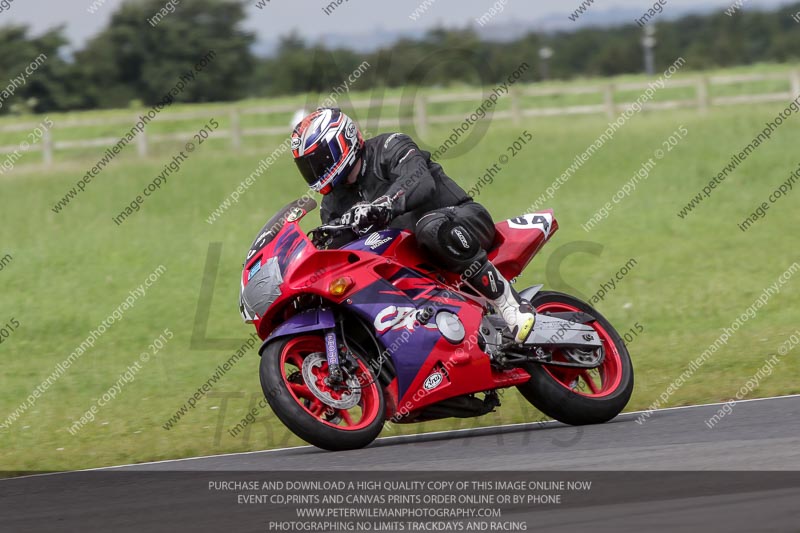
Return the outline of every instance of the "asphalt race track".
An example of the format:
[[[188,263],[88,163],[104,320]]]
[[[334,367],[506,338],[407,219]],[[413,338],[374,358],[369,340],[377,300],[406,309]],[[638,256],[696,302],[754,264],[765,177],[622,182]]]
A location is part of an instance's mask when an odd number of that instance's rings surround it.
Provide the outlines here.
[[[554,423],[520,425],[381,439],[366,450],[332,453],[308,447],[167,461],[95,470],[24,477],[0,481],[3,531],[268,531],[267,520],[296,518],[288,506],[238,506],[233,496],[208,489],[211,480],[320,479],[354,479],[376,470],[375,479],[558,479],[593,480],[593,488],[585,494],[567,494],[562,505],[533,507],[529,505],[504,506],[503,519],[525,521],[529,531],[575,531],[590,528],[595,531],[800,531],[800,395],[784,397],[740,402],[710,430],[704,423],[721,408],[720,404],[655,411],[643,424],[637,423],[640,413],[627,413],[604,425],[575,428]]]
[[[355,465],[386,470],[578,470],[800,470],[800,395],[772,399],[740,402],[711,430],[704,422],[719,411],[721,405],[700,406],[657,411],[641,425],[636,422],[637,413],[624,414],[604,425],[573,427],[557,423],[517,425],[381,439],[367,449],[352,452],[324,453],[311,446],[298,448],[154,463],[130,467],[151,470],[300,470],[335,469],[352,470]]]

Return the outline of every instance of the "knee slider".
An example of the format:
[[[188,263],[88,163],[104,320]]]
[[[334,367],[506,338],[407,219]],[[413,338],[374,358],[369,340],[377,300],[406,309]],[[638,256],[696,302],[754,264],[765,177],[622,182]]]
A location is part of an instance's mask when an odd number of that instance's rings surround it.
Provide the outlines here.
[[[485,253],[478,240],[464,225],[454,221],[446,212],[430,213],[421,219],[416,226],[416,233],[418,241],[424,251],[444,269],[461,273],[478,260],[485,258]]]
[[[463,225],[455,223],[451,221],[447,221],[439,227],[438,238],[439,244],[455,259],[460,261],[474,257],[480,248],[478,241]]]

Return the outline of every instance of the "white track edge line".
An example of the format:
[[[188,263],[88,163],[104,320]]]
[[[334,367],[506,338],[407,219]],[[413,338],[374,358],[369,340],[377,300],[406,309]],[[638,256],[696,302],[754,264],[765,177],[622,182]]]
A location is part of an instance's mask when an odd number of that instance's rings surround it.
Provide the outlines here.
[[[34,477],[107,470],[129,467],[188,461],[202,459],[272,453],[283,451],[316,448],[311,445],[298,446],[241,452],[237,452],[200,456],[135,463],[66,471],[35,474],[0,479],[0,482],[4,481]],[[525,426],[539,426],[560,423],[554,420],[511,424],[429,432],[407,435],[400,435],[378,438],[377,441],[383,441],[397,439],[406,439],[446,434],[455,434]],[[618,417],[648,413],[724,405],[729,402],[717,402],[713,403],[670,407],[653,410],[645,410],[626,412],[622,412]],[[739,400],[735,403],[748,403],[769,400],[779,400],[800,397],[800,393],[788,395]]]

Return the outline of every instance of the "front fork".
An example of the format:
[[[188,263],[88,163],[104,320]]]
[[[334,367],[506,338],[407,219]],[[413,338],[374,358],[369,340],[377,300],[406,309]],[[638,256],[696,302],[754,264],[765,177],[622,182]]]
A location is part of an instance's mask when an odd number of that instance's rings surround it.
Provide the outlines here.
[[[325,340],[326,356],[329,368],[329,372],[331,385],[340,385],[343,381],[343,377],[340,365],[338,343],[335,329],[327,329],[325,332]]]

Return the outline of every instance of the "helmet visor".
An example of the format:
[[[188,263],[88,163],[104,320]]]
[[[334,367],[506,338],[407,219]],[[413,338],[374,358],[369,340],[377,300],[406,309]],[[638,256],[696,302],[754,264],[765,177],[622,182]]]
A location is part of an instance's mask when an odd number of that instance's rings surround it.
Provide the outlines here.
[[[295,158],[295,162],[301,174],[309,186],[313,186],[325,176],[336,163],[335,159],[327,143],[323,143],[311,153]]]

